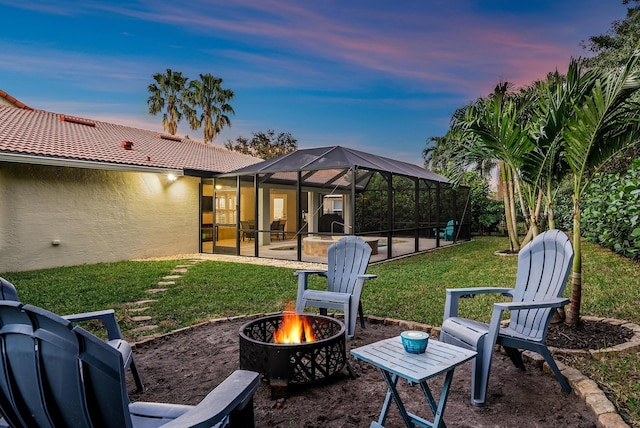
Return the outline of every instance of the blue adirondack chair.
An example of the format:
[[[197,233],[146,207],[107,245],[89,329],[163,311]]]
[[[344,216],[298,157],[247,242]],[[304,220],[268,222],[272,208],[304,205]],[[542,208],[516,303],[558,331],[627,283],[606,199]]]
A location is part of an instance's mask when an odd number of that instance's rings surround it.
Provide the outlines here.
[[[127,395],[121,354],[101,340],[67,320],[43,309],[13,301],[2,300],[0,304],[0,344],[2,351],[0,358],[0,410],[5,419],[0,420],[0,426],[52,428],[57,427],[85,428],[96,427],[156,428],[232,426],[237,427],[254,427],[253,396],[259,382],[259,373],[242,370],[235,371],[196,406],[138,402],[131,403]]]
[[[485,406],[491,362],[495,344],[502,345],[516,367],[524,371],[524,366],[519,349],[533,351],[544,357],[565,392],[571,392],[570,387],[560,372],[545,342],[548,326],[555,309],[569,303],[568,299],[562,297],[567,281],[574,255],[572,246],[566,234],[558,230],[550,230],[539,235],[519,251],[518,266],[515,288],[471,288],[447,289],[444,316],[440,337],[441,341],[477,351],[478,355],[472,363],[471,394],[472,405]],[[490,324],[458,317],[458,300],[485,293],[498,293],[512,298],[512,302],[494,303]],[[502,329],[500,325],[504,311],[510,311],[510,320],[508,325]]]
[[[459,222],[454,222],[454,220],[450,220],[447,224],[445,228],[433,228],[434,235],[437,233],[441,239],[448,241],[452,241],[454,238],[455,225],[459,225]]]
[[[361,325],[364,329],[364,318],[360,298],[363,286],[365,280],[376,278],[376,275],[365,274],[372,250],[367,242],[356,236],[346,236],[327,248],[328,264],[327,271],[309,270],[299,270],[293,273],[298,277],[298,288],[296,304],[296,311],[301,314],[307,306],[318,307],[322,313],[326,314],[326,309],[337,309],[343,311],[348,338],[352,338],[355,333],[357,315],[360,314]],[[315,290],[308,287],[308,277],[315,274],[327,278],[327,290]]]
[[[134,359],[131,345],[123,338],[113,310],[103,310],[62,316],[66,319],[72,322],[92,321],[95,320],[103,323],[107,332],[107,343],[112,347],[121,353],[125,370],[130,369],[133,378],[138,391],[143,391],[143,385]],[[15,286],[5,279],[0,277],[0,297],[4,300],[8,300],[19,301],[18,295]]]

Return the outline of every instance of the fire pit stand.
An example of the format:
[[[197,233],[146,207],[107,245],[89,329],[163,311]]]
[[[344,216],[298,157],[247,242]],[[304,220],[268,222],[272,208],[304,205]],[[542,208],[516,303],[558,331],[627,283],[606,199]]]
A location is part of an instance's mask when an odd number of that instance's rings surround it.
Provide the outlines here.
[[[273,332],[279,328],[282,321],[282,315],[273,315],[252,320],[241,327],[239,336],[240,368],[260,372],[270,385],[272,399],[286,397],[288,384],[306,384],[328,378],[338,373],[346,367],[353,378],[353,373],[347,359],[345,339],[345,325],[339,320],[326,316],[319,315],[303,314],[310,322],[317,341],[297,344],[281,344],[273,343]]]

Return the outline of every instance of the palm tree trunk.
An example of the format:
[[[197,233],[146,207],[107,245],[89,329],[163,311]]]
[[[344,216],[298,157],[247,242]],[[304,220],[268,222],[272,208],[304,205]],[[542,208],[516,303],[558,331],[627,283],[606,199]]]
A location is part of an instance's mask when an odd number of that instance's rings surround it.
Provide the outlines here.
[[[507,174],[507,189],[509,193],[509,207],[511,219],[511,228],[512,232],[510,235],[512,242],[513,250],[515,251],[520,249],[520,245],[518,237],[517,220],[517,212],[515,202],[515,198],[513,176],[513,172],[510,167],[506,164]]]
[[[517,238],[516,231],[513,227],[513,223],[511,215],[511,206],[508,187],[507,168],[506,164],[500,160],[499,164],[499,168],[502,184],[503,192],[503,197],[505,212],[505,221],[510,242],[510,250],[515,251],[519,249],[519,243],[517,242]]]
[[[574,255],[571,280],[571,292],[569,313],[567,314],[566,323],[572,325],[577,325],[580,320],[581,301],[582,281],[581,277],[582,269],[580,226],[581,226],[581,215],[578,196],[574,196],[573,232],[573,241]]]
[[[554,217],[552,193],[549,185],[548,183],[547,188],[546,205],[547,213],[547,217],[549,229],[555,229],[555,221]]]

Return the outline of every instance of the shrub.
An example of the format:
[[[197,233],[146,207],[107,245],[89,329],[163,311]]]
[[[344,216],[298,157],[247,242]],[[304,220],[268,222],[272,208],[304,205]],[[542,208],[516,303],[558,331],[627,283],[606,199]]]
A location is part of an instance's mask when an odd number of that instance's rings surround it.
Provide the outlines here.
[[[620,254],[635,260],[640,260],[640,159],[636,159],[625,174],[598,174],[590,185],[583,200],[582,218],[583,222],[583,236],[589,241],[598,243]]]

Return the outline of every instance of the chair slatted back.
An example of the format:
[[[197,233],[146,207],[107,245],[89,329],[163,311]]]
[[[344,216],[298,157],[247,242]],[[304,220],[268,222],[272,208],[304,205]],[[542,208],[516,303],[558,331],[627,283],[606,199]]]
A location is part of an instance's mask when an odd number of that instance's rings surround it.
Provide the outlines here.
[[[356,283],[358,275],[365,274],[369,261],[372,250],[369,244],[357,236],[346,236],[328,247],[327,251],[328,261],[327,278],[329,291],[351,294]]]
[[[121,427],[130,428],[132,424],[128,406],[129,402],[126,387],[125,373],[123,367],[121,354],[115,349],[107,345],[101,340],[77,325],[74,329],[80,344],[80,353],[79,358],[82,363],[82,367],[85,384],[85,390],[87,405],[91,419],[95,427]]]
[[[518,270],[513,298],[513,302],[530,301],[543,301],[551,298],[562,297],[572,265],[574,254],[570,240],[564,232],[557,230],[550,230],[539,235],[528,244],[520,250],[518,258]],[[520,334],[530,337],[535,340],[543,340],[554,309],[548,308],[544,309],[511,311],[509,328]]]
[[[0,408],[7,422],[16,427],[88,427],[113,426],[130,427],[131,423],[128,414],[128,398],[119,391],[115,396],[120,403],[120,407],[127,411],[126,417],[113,406],[114,398],[100,403],[100,407],[110,406],[97,416],[91,414],[92,403],[87,400],[86,389],[101,389],[106,386],[97,384],[88,388],[84,364],[81,357],[83,345],[76,331],[70,322],[46,310],[17,302],[1,301],[0,306],[0,339],[1,353],[0,390]],[[115,365],[115,369],[120,371],[124,382],[124,370],[119,352],[113,349],[100,340],[94,339],[105,351],[117,354],[112,362],[99,361],[101,366]]]
[[[0,306],[0,339],[2,343],[2,379],[3,405],[10,403],[12,408],[2,411],[9,420],[17,417],[21,422],[15,426],[59,427],[64,426],[91,427],[84,405],[81,374],[77,363],[78,344],[70,322],[39,308],[31,308],[27,305],[22,310],[20,302],[10,302],[13,304]]]

